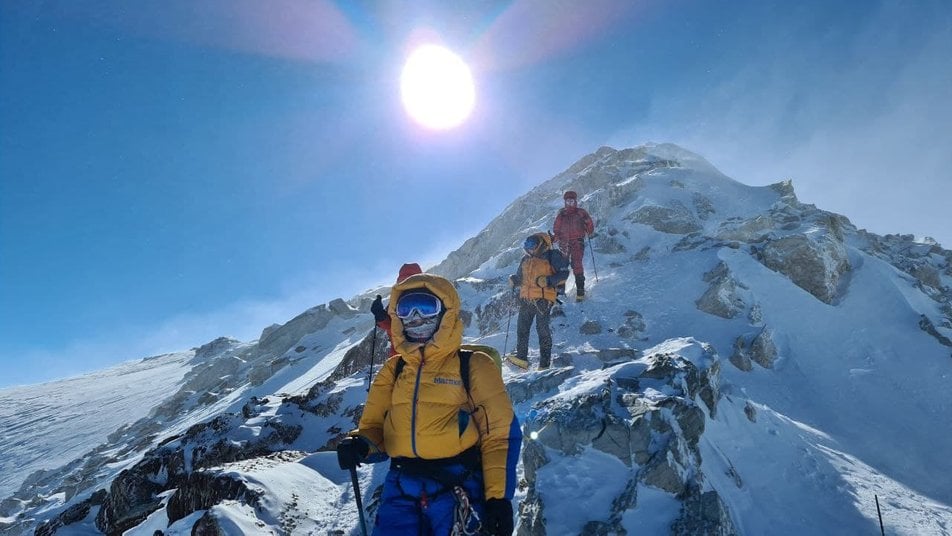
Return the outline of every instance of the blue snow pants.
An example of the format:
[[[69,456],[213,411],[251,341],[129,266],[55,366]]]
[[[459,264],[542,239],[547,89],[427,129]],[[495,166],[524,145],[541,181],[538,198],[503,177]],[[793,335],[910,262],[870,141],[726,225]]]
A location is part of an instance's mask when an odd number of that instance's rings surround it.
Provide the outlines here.
[[[413,460],[409,463],[401,463],[406,460],[394,459],[384,482],[380,505],[377,512],[373,536],[448,536],[454,524],[458,501],[454,492],[454,485],[459,485],[464,489],[475,512],[467,528],[471,531],[475,531],[479,519],[483,517],[484,497],[482,471],[459,463],[434,466],[431,471],[425,467],[425,460]]]

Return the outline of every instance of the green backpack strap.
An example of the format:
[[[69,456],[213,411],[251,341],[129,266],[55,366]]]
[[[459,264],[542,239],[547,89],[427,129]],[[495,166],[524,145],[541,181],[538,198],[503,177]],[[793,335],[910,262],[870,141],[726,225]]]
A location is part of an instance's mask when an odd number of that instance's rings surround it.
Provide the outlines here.
[[[501,373],[502,367],[502,359],[497,349],[491,346],[482,344],[463,344],[461,347],[461,351],[466,350],[464,351],[474,352],[478,351],[486,354],[495,362]]]
[[[398,360],[395,366],[394,379],[394,383],[400,375],[406,364],[402,356],[398,356]]]
[[[470,350],[459,349],[460,375],[464,388],[466,391],[468,398],[471,398],[470,393],[470,362],[473,352]]]

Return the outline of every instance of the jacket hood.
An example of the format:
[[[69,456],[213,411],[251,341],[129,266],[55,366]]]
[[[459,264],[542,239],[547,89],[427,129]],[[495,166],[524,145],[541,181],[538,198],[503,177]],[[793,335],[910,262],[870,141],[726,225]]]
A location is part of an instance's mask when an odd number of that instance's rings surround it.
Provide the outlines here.
[[[462,342],[463,326],[459,318],[460,298],[453,284],[445,278],[430,274],[421,273],[407,277],[392,288],[388,309],[391,320],[393,348],[407,361],[418,362],[421,356],[419,350],[423,347],[423,353],[428,361],[432,359],[442,359],[457,352]],[[419,289],[429,290],[442,301],[444,311],[440,326],[429,341],[422,343],[408,341],[405,336],[402,321],[396,314],[396,304],[402,294]]]

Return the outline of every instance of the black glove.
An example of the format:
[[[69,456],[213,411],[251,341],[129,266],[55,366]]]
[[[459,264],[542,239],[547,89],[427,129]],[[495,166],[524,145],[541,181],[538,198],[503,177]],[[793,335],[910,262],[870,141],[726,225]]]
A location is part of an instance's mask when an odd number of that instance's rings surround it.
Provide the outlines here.
[[[508,283],[510,287],[514,287],[518,286],[515,275],[510,275],[508,279]]]
[[[337,455],[340,468],[346,470],[354,468],[365,460],[369,452],[369,446],[364,440],[354,437],[347,437],[340,442],[337,447]]]
[[[381,295],[377,295],[375,300],[373,302],[370,309],[375,318],[377,322],[387,319],[389,315],[387,313],[382,303],[382,299]]]
[[[514,530],[513,511],[511,501],[504,499],[493,498],[486,501],[485,506],[485,519],[483,523],[483,528],[486,533],[495,536],[511,536]]]

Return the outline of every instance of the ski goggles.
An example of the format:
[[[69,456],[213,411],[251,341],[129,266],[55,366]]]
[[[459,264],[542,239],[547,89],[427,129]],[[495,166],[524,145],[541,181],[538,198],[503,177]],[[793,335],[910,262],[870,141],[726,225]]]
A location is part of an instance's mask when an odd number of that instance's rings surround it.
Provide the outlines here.
[[[401,295],[397,302],[395,311],[397,316],[401,319],[406,319],[410,317],[415,313],[424,318],[429,318],[439,315],[442,311],[442,303],[439,298],[431,294],[419,292],[413,292]]]

